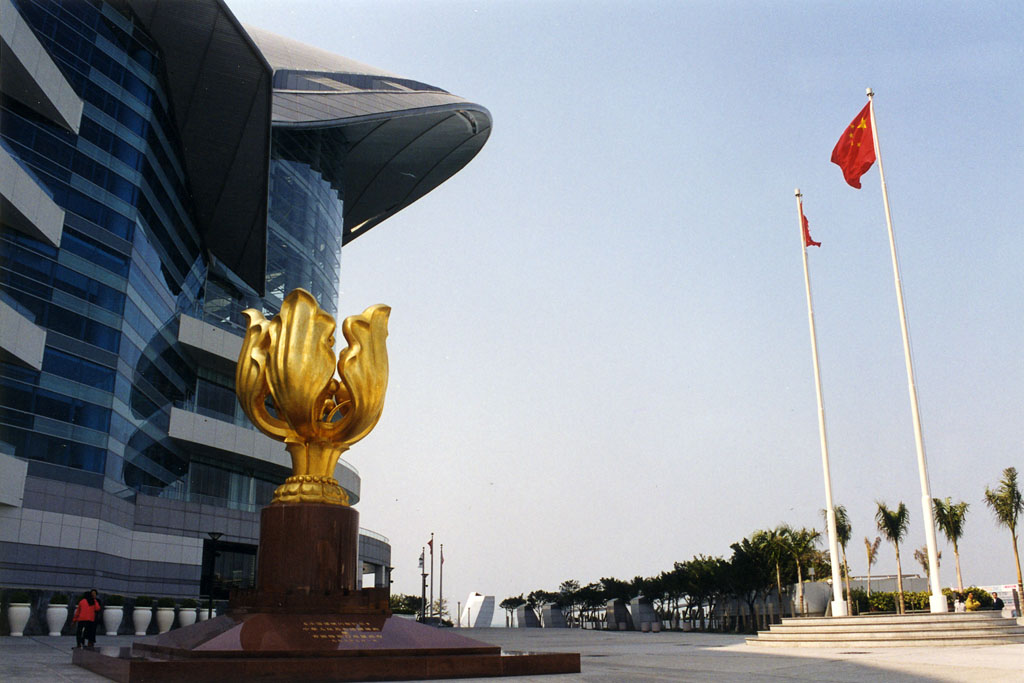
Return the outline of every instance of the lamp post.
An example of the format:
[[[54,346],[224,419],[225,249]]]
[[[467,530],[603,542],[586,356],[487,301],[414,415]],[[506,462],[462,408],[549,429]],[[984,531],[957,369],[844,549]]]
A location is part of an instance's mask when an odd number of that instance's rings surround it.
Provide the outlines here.
[[[809,580],[812,585],[815,581],[815,571],[813,563],[813,559],[809,567]],[[802,605],[802,609],[804,613],[804,616],[806,616],[806,604]]]
[[[421,571],[421,601],[420,622],[425,624],[426,608],[426,582],[427,574],[425,568],[425,548],[422,548],[419,560],[419,567]]]
[[[208,607],[207,618],[213,618],[213,587],[215,572],[215,566],[217,554],[216,546],[219,539],[224,534],[221,532],[206,532],[211,542],[210,547],[210,553],[211,557],[209,574],[208,579]]]

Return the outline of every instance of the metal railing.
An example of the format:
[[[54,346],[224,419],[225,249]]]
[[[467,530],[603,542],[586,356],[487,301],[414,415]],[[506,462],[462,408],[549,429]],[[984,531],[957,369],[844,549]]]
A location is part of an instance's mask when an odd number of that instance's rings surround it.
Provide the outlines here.
[[[378,540],[388,545],[391,545],[388,537],[374,531],[361,527],[360,527],[359,531],[360,535],[368,537],[373,539]]]
[[[248,503],[225,498],[190,492],[181,487],[170,486],[164,488],[149,486],[140,486],[139,493],[153,497],[179,501],[206,504],[217,507],[240,510],[250,512],[257,512],[268,504]],[[389,538],[377,532],[360,526],[359,534],[384,543],[390,545]]]

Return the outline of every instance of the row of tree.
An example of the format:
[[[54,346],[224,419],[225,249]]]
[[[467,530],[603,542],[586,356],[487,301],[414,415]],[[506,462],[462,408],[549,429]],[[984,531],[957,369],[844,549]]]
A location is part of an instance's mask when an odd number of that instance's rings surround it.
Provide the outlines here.
[[[1018,473],[1014,467],[1004,469],[1002,479],[994,489],[986,486],[984,501],[993,513],[998,524],[1007,528],[1011,537],[1017,575],[1018,595],[1024,598],[1024,590],[1018,544],[1017,524],[1024,511],[1024,502],[1018,481]],[[958,593],[964,591],[958,544],[963,535],[969,504],[964,501],[955,503],[948,497],[944,499],[933,498],[933,509],[936,525],[953,547],[955,562]],[[897,563],[897,589],[899,596],[899,613],[905,613],[905,606],[901,566],[900,545],[906,534],[909,523],[909,512],[903,502],[891,509],[879,501],[875,519],[878,530],[893,544]],[[866,536],[864,540],[867,553],[869,582],[868,591],[870,595],[870,568],[875,560],[880,538],[871,541]],[[915,559],[920,562],[927,576],[929,569],[926,549],[915,550]],[[845,565],[845,544],[849,539],[849,527],[845,539],[837,532],[844,549],[843,553]]]
[[[561,608],[570,626],[587,627],[603,621],[603,611],[608,601],[615,599],[629,600],[639,595],[647,597],[656,611],[676,628],[687,622],[694,629],[724,627],[722,623],[710,619],[721,600],[734,599],[746,604],[754,626],[759,618],[756,608],[774,591],[781,606],[786,586],[795,583],[798,590],[790,609],[792,616],[795,604],[804,612],[803,582],[806,575],[824,577],[832,574],[828,554],[817,547],[823,533],[813,529],[791,527],[784,524],[771,529],[759,530],[730,546],[732,553],[729,559],[699,555],[688,561],[674,563],[673,569],[652,577],[638,576],[629,581],[609,577],[584,585],[575,580],[564,581],[556,592],[539,590],[503,599],[499,606],[507,612],[511,624],[516,608],[525,605],[534,610],[539,618],[543,604],[554,603]],[[875,563],[882,535],[893,544],[896,556],[898,608],[901,613],[905,611],[900,551],[909,523],[909,512],[903,502],[892,508],[878,501],[875,522],[880,536],[864,538],[868,561],[867,590],[871,592],[870,567]],[[1024,503],[1018,482],[1016,468],[1004,469],[1002,480],[994,489],[986,487],[984,500],[999,524],[1010,530],[1016,563],[1019,595],[1024,596],[1018,547],[1017,524],[1024,510]],[[933,502],[936,524],[952,545],[955,554],[958,591],[963,592],[958,543],[963,535],[969,503],[935,498]],[[837,540],[841,549],[842,574],[845,578],[847,600],[850,595],[846,548],[852,536],[852,528],[845,507],[836,505]],[[928,562],[924,548],[914,553],[927,574]]]

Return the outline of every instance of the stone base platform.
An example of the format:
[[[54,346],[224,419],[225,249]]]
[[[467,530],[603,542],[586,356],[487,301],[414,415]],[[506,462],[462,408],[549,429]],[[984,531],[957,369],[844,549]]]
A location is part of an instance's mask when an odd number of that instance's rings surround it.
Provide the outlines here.
[[[228,680],[295,681],[376,681],[578,673],[581,667],[579,653],[503,653],[500,647],[473,640],[446,629],[440,629],[393,616],[322,614],[258,614],[233,614],[137,641],[129,648],[78,649],[73,652],[73,663],[116,681],[127,683],[158,681],[218,682]]]
[[[227,615],[136,641],[131,647],[112,650],[74,650],[72,663],[124,683],[168,681],[213,682],[244,680],[273,681],[376,681],[576,673],[580,671],[579,653],[503,654],[500,647],[469,639],[452,631],[391,615],[388,588],[356,589],[358,512],[346,506],[306,503],[269,506],[262,511],[256,589],[232,593]]]
[[[772,625],[768,631],[760,631],[756,637],[746,639],[749,645],[761,647],[891,648],[895,647],[980,646],[1011,644],[1024,644],[1024,626],[1017,624],[1016,620],[1002,617],[994,610],[963,613],[914,613],[902,615],[884,615],[870,614],[842,617],[808,617],[784,618],[781,624]]]

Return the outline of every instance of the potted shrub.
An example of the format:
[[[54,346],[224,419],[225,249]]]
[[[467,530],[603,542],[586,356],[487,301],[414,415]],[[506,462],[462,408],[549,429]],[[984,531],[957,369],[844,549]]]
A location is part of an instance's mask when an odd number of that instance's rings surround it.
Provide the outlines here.
[[[50,598],[46,613],[46,618],[49,636],[60,636],[68,617],[68,598],[67,594],[58,592],[53,594]]]
[[[103,604],[102,615],[105,632],[106,636],[116,636],[123,618],[123,612],[124,598],[120,595],[109,595]]]
[[[135,603],[133,611],[133,623],[136,636],[145,636],[152,617],[152,612],[153,598],[148,596],[140,596],[135,599]]]
[[[10,595],[10,601],[7,612],[9,625],[11,631],[10,635],[16,637],[21,637],[31,614],[31,609],[30,596],[26,591],[20,590],[15,590]]]
[[[157,602],[156,621],[157,620],[158,633],[165,633],[169,631],[174,621],[174,603],[173,599],[164,597],[159,599]]]
[[[217,616],[216,608],[212,608],[207,604],[205,603],[200,606],[198,621],[202,622]]]
[[[190,626],[196,623],[197,616],[196,609],[198,605],[197,601],[193,599],[184,599],[181,602],[178,614],[179,627],[183,627]]]

